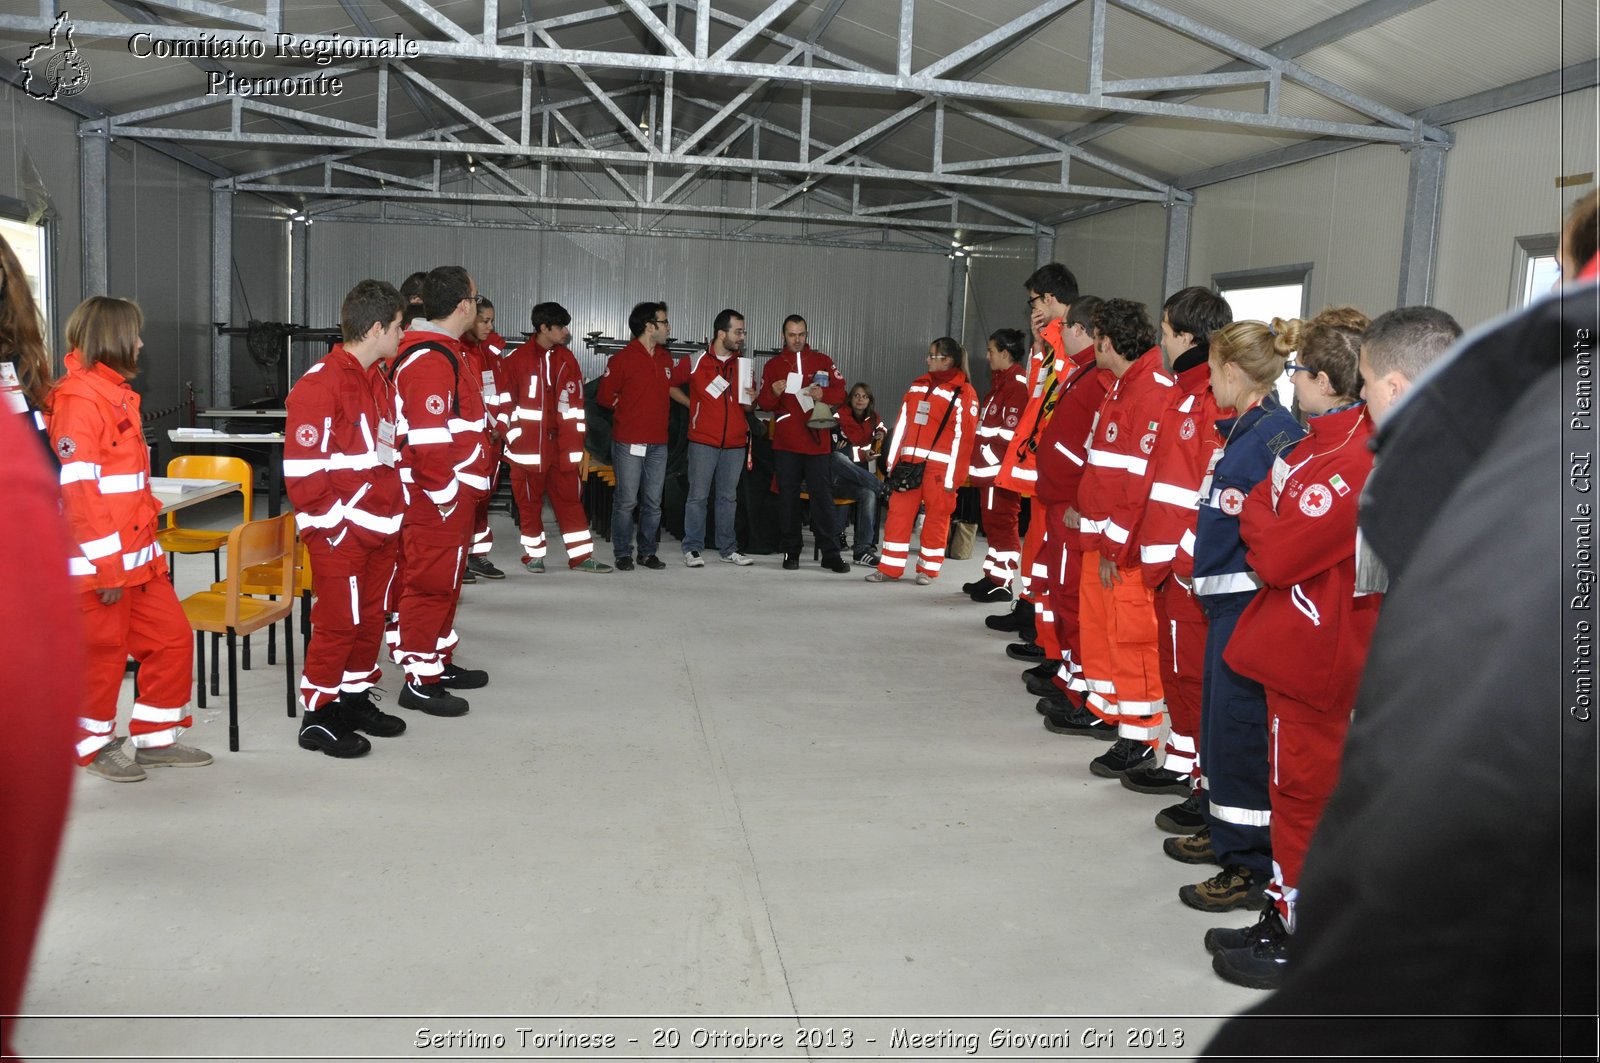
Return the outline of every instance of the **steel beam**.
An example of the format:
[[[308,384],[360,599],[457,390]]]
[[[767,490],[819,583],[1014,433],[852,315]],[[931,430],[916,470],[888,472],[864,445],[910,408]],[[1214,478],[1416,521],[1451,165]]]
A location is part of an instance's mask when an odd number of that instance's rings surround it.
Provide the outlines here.
[[[947,322],[945,335],[958,338],[963,337],[965,325],[965,309],[970,259],[965,253],[952,254],[947,295]]]
[[[81,291],[84,298],[109,292],[109,205],[108,201],[109,137],[99,133],[81,133],[79,138],[80,176]]]
[[[1422,145],[1412,150],[1403,228],[1397,306],[1425,305],[1431,302],[1436,271],[1436,253],[1439,233],[1440,207],[1444,175],[1445,148],[1429,145]]]
[[[1162,295],[1164,300],[1183,288],[1187,286],[1192,215],[1192,206],[1187,203],[1173,203],[1166,206],[1167,216],[1163,264]]]
[[[939,77],[1020,34],[1024,31],[1052,18],[1081,0],[1048,0],[969,44],[922,69],[918,74],[925,77]]]
[[[290,251],[291,321],[301,324],[309,324],[310,235],[312,226],[309,222],[290,222]],[[298,345],[290,344],[289,380],[291,384],[302,376],[310,366],[310,351],[296,356]]]
[[[211,288],[212,322],[232,323],[232,258],[233,192],[215,187],[212,194]],[[211,372],[207,404],[216,407],[231,406],[231,339],[213,331],[211,338]]]
[[[1035,268],[1045,265],[1054,260],[1056,239],[1054,230],[1037,232],[1035,236]]]

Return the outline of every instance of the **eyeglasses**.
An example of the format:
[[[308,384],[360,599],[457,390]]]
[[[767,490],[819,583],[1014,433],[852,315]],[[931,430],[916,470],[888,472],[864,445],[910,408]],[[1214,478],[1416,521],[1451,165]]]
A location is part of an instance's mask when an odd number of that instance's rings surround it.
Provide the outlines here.
[[[658,325],[666,325],[670,323],[668,318],[661,318],[659,319],[654,319],[652,323]]]
[[[1029,296],[1028,303],[1030,307],[1043,300],[1044,296],[1036,294]]]
[[[1310,367],[1291,361],[1286,361],[1285,366],[1285,373],[1292,375],[1297,372],[1309,372],[1313,373],[1317,372]]]
[[[481,307],[485,301],[485,297],[481,294],[475,294],[470,297],[475,306]]]
[[[926,356],[928,360],[952,360],[950,356],[937,353],[931,353]]]

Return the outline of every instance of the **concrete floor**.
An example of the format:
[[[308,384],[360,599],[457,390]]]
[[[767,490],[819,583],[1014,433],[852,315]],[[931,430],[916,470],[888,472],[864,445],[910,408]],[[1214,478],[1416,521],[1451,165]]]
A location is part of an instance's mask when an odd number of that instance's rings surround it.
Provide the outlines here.
[[[133,786],[81,776],[25,1006],[31,1015],[395,1016],[288,1020],[259,1024],[37,1017],[19,1027],[23,1053],[55,1056],[326,1052],[409,1058],[416,1028],[512,1031],[515,1016],[552,1016],[539,1029],[650,1029],[680,1015],[686,1055],[693,1016],[767,1016],[721,1026],[784,1029],[790,1055],[796,1018],[880,1016],[855,1022],[858,1051],[887,1051],[893,1016],[925,1016],[917,1030],[956,1028],[938,1016],[1032,1016],[1031,1020],[967,1022],[963,1028],[1073,1029],[1141,1026],[1184,1030],[1181,1054],[1198,1050],[1220,1020],[1260,998],[1217,979],[1200,941],[1207,927],[1251,923],[1251,914],[1214,918],[1184,908],[1176,890],[1210,872],[1168,861],[1151,816],[1173,798],[1138,795],[1087,771],[1105,744],[1045,732],[1013,662],[958,586],[976,575],[979,561],[951,562],[936,585],[873,585],[805,563],[791,574],[771,555],[748,567],[682,568],[676,541],[661,544],[668,569],[585,577],[555,566],[539,578],[517,568],[514,529],[498,515],[495,560],[510,578],[464,588],[461,663],[492,671],[465,718],[440,720],[393,707],[409,730],[353,762],[303,752],[283,708],[283,666],[268,667],[258,638],[255,670],[243,675],[242,751],[227,752],[225,707],[197,711],[187,740],[217,754],[212,768],[157,771]],[[209,579],[208,559],[179,561],[180,594]],[[507,1017],[473,1022],[410,1021],[412,1015]]]

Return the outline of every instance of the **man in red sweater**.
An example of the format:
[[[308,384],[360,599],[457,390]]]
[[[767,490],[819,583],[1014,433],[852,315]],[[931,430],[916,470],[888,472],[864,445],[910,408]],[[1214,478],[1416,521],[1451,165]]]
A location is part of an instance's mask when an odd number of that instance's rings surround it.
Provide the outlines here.
[[[668,444],[669,388],[674,361],[662,346],[671,332],[667,306],[660,302],[637,303],[628,316],[632,342],[611,356],[595,397],[598,403],[613,410],[612,462],[616,480],[613,506],[612,541],[617,571],[632,571],[635,531],[641,566],[658,570],[666,567],[657,555]]]
[[[671,399],[689,408],[688,476],[689,484],[682,548],[686,567],[702,568],[708,503],[714,490],[716,502],[714,527],[717,549],[722,562],[748,567],[753,561],[737,551],[735,532],[738,481],[746,463],[747,445],[746,407],[740,402],[739,357],[746,339],[745,319],[736,310],[724,309],[714,320],[713,340],[707,352],[678,362],[672,380]]]
[[[847,385],[830,357],[809,347],[807,322],[798,315],[790,315],[783,324],[784,349],[766,362],[756,404],[763,410],[776,411],[773,447],[776,479],[778,483],[780,531],[784,569],[798,569],[802,542],[799,497],[803,480],[809,493],[813,534],[823,556],[822,567],[835,573],[849,573],[850,565],[841,558],[833,496],[830,430],[808,427],[812,404],[818,401],[837,408],[845,401]]]

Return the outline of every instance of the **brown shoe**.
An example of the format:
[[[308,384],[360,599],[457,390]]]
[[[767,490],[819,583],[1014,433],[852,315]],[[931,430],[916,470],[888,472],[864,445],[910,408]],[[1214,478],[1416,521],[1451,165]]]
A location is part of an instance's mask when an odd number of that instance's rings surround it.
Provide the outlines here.
[[[1238,865],[1231,865],[1224,868],[1211,878],[1200,883],[1181,887],[1179,891],[1180,900],[1189,907],[1206,912],[1226,912],[1240,909],[1263,910],[1268,903],[1265,893],[1265,883],[1258,881],[1248,869]]]
[[[1217,864],[1217,858],[1211,843],[1210,827],[1206,826],[1191,835],[1165,839],[1163,843],[1163,851],[1171,858],[1180,862],[1190,864]]]

